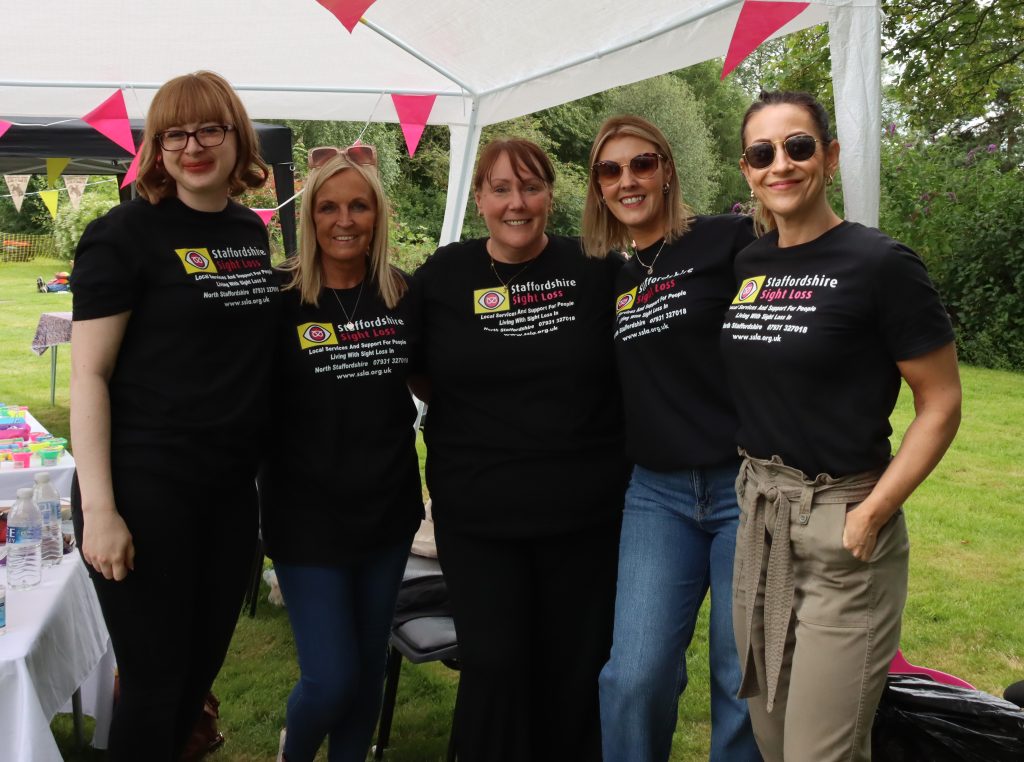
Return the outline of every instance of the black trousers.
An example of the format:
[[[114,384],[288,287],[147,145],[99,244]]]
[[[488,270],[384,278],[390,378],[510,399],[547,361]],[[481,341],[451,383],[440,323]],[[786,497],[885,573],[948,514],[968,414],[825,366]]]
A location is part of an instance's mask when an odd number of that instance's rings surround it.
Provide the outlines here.
[[[184,463],[182,473],[176,477],[139,468],[114,468],[115,503],[133,536],[136,566],[122,582],[107,580],[90,568],[91,575],[118,663],[120,693],[110,726],[108,762],[176,762],[201,712],[204,700],[225,658],[241,606],[257,544],[258,513],[255,483],[251,477],[218,478],[213,467],[208,475],[188,471]],[[80,491],[76,478],[71,492],[76,534],[81,543],[82,523]]]
[[[620,519],[567,534],[523,539],[484,538],[438,528],[436,534],[439,556],[448,587],[457,632],[462,670],[456,707],[455,742],[459,762],[565,762],[601,760],[598,676],[609,655],[612,631]]]

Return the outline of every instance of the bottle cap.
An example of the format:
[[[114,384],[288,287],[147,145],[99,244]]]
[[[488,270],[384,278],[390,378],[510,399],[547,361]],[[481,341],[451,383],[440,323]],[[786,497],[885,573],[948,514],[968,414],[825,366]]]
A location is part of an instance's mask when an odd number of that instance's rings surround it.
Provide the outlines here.
[[[31,499],[33,494],[33,490],[29,487],[25,487],[17,489],[16,494],[19,499]]]
[[[50,481],[50,474],[45,472],[40,472],[35,474],[34,478],[36,483],[46,483]]]

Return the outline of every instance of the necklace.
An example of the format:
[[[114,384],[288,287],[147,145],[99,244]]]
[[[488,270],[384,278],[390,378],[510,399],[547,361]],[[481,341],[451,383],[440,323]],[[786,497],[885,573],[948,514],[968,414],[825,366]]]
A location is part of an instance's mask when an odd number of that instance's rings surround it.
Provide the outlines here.
[[[663,238],[662,243],[651,262],[650,265],[645,264],[640,258],[638,254],[638,251],[635,240],[632,241],[633,249],[633,255],[639,264],[646,269],[648,275],[653,274],[654,266],[658,257],[665,246],[668,238]]]
[[[354,318],[358,307],[366,277],[360,283],[359,289],[351,315],[346,310],[335,289],[329,289],[333,295],[346,318],[346,322],[343,327],[349,331],[355,330]]]
[[[506,281],[501,278],[496,269],[494,260],[489,254],[489,261],[492,272],[496,278],[507,292],[508,286],[527,269],[528,269],[536,258],[530,260],[524,265],[513,275]]]

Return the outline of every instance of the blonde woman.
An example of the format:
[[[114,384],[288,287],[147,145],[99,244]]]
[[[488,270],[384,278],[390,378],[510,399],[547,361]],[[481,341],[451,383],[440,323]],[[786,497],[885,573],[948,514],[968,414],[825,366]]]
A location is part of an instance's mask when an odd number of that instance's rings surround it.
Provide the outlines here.
[[[299,254],[285,264],[281,319],[277,329],[275,390],[281,405],[264,474],[263,533],[268,555],[273,559],[293,630],[301,673],[288,701],[283,757],[290,762],[309,762],[326,737],[329,761],[365,759],[380,706],[388,637],[395,603],[411,542],[423,513],[414,428],[415,409],[407,385],[418,337],[418,301],[405,275],[390,265],[388,253],[388,204],[376,172],[376,154],[371,146],[359,145],[345,149],[317,148],[310,155],[311,174],[302,204]]]

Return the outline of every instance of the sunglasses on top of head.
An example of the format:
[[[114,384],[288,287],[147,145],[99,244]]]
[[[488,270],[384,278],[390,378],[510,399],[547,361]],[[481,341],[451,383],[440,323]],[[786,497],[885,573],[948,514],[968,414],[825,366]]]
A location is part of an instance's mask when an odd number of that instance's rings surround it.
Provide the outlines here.
[[[774,143],[765,141],[753,143],[745,148],[741,156],[752,169],[763,169],[769,166],[776,160],[776,145],[780,145],[791,160],[799,162],[807,161],[814,156],[819,140],[810,135],[802,134],[792,136],[782,141],[778,141]]]
[[[666,156],[656,153],[643,153],[635,156],[627,162],[622,164],[607,160],[595,162],[592,166],[592,174],[600,185],[609,185],[619,180],[621,176],[623,168],[628,166],[633,177],[639,179],[648,179],[656,173],[660,161],[666,160]]]
[[[308,153],[308,168],[312,170],[322,166],[338,155],[344,155],[355,164],[370,166],[377,166],[377,155],[374,147],[366,144],[359,144],[343,148],[339,148],[331,146],[323,146],[310,149]]]

